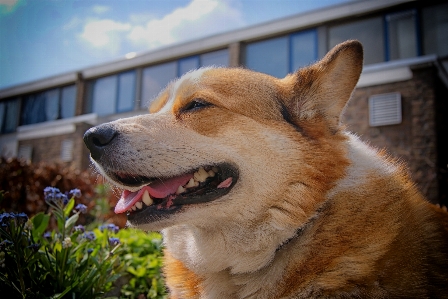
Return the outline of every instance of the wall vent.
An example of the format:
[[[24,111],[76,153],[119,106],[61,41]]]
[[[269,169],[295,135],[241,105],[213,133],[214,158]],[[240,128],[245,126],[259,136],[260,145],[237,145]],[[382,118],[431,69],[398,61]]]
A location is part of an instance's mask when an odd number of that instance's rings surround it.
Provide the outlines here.
[[[369,99],[369,123],[371,127],[377,126],[381,126],[399,124],[402,122],[401,93],[389,93],[387,94],[383,94],[371,96]]]
[[[74,144],[72,139],[65,139],[67,140],[63,140],[61,144],[61,160],[65,162],[68,162],[73,160],[73,144]]]
[[[24,160],[28,161],[32,161],[32,146],[30,145],[20,145],[18,151],[18,158]]]

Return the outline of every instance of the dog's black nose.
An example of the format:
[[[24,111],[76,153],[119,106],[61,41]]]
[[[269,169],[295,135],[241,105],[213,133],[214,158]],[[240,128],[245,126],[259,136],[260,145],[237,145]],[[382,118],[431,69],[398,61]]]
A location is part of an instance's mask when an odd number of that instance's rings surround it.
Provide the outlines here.
[[[91,153],[91,157],[96,160],[100,159],[105,149],[113,140],[118,134],[118,133],[110,124],[104,124],[99,126],[91,128],[85,133],[83,138],[86,145]]]

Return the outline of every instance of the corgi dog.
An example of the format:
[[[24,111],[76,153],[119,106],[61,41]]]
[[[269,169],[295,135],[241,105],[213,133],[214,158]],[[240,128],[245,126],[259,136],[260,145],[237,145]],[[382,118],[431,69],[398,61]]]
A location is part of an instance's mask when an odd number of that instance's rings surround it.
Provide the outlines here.
[[[448,213],[426,202],[412,182],[403,164],[368,146],[346,130],[340,120],[341,114],[355,87],[362,71],[363,49],[359,41],[348,41],[334,47],[323,59],[281,79],[241,68],[203,68],[189,72],[166,87],[151,104],[148,114],[119,120],[93,127],[83,136],[95,166],[112,184],[125,190],[115,208],[115,213],[127,213],[129,226],[162,232],[164,241],[164,273],[171,298],[436,298],[448,298]]]

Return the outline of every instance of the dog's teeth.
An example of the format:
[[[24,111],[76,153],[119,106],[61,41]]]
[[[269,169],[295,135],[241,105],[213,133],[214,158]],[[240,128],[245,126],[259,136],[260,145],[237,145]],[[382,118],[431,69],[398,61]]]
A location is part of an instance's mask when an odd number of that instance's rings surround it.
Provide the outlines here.
[[[208,172],[208,176],[210,177],[214,177],[215,176],[215,172],[213,170],[209,170]]]
[[[141,203],[140,201],[135,204],[135,205],[137,208],[138,209],[142,209],[143,206],[142,201]]]
[[[152,204],[154,203],[147,190],[146,189],[143,195],[142,200],[147,206],[153,205]]]
[[[187,190],[182,186],[180,185],[177,190],[176,193],[177,194],[181,194],[185,192]]]
[[[195,181],[192,177],[187,184],[185,186],[186,188],[190,188],[195,187]]]
[[[134,211],[138,210],[136,209],[138,208],[134,205],[130,208]]]
[[[213,166],[211,170],[215,173],[216,173],[220,170],[218,168],[214,166],[214,168]]]
[[[197,172],[194,173],[194,179],[199,182],[203,182],[208,178],[209,174],[205,171],[203,167],[200,167]]]

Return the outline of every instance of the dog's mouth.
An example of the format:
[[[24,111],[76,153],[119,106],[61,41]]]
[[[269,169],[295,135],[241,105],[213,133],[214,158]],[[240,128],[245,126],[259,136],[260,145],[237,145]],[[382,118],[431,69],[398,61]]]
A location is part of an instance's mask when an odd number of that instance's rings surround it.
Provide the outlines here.
[[[227,194],[235,184],[238,179],[238,172],[236,168],[228,164],[221,164],[217,166],[205,166],[180,175],[175,177],[167,178],[150,178],[143,176],[138,176],[121,173],[115,173],[112,175],[115,180],[125,185],[132,187],[136,187],[143,186],[138,191],[132,192],[128,190],[124,190],[118,203],[115,208],[115,214],[127,213],[128,219],[131,223],[136,225],[151,222],[162,218],[180,210],[183,206],[209,202],[213,201]]]

